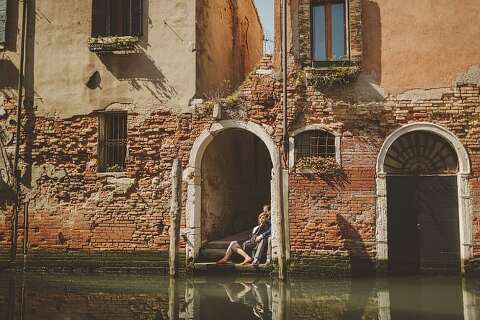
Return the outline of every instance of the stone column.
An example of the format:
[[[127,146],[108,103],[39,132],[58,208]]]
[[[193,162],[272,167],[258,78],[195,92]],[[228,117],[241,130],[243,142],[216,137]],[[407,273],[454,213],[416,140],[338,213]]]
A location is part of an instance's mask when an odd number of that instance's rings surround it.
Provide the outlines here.
[[[186,221],[187,225],[187,229],[186,234],[188,241],[186,253],[187,253],[187,261],[191,261],[197,257],[201,246],[201,183],[200,170],[193,167],[188,167],[185,171],[184,179],[187,183]]]
[[[177,256],[179,247],[180,237],[180,221],[182,201],[182,171],[181,164],[179,160],[174,160],[172,167],[171,178],[171,184],[172,193],[170,213],[170,236],[169,259],[169,273],[171,277],[176,275],[178,263],[177,262]]]
[[[377,174],[376,183],[376,229],[377,271],[379,273],[385,273],[388,267],[388,229],[387,218],[388,220],[387,211],[387,201],[386,174],[382,173],[381,174]]]
[[[471,208],[471,198],[468,179],[468,174],[464,174],[460,173],[457,177],[458,189],[459,190],[458,199],[460,238],[460,246],[461,269],[462,273],[464,273],[469,260],[473,256],[472,239],[472,226],[473,222]]]

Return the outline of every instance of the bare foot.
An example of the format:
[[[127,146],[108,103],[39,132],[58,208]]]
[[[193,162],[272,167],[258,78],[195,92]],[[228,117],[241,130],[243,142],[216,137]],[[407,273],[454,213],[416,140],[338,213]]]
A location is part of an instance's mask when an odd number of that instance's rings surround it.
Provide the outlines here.
[[[241,265],[245,265],[251,263],[253,259],[251,257],[247,257],[242,263],[239,264]]]

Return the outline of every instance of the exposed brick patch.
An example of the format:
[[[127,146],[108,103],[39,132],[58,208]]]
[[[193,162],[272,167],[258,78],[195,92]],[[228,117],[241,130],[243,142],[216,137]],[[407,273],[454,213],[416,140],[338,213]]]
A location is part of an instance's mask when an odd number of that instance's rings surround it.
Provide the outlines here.
[[[170,184],[170,170],[173,159],[180,158],[185,168],[194,141],[213,121],[209,114],[200,119],[189,114],[177,115],[159,110],[151,114],[143,121],[137,121],[139,114],[129,113],[129,151],[126,177],[134,179],[133,187],[125,194],[116,194],[107,177],[96,175],[97,119],[95,113],[66,120],[30,116],[31,131],[22,148],[28,167],[48,164],[67,173],[64,177],[43,175],[36,182],[37,188],[28,188],[30,203],[30,247],[34,249],[55,250],[135,250],[166,251],[168,247]],[[347,271],[352,271],[353,261],[360,261],[360,265],[375,258],[375,226],[376,222],[375,167],[377,155],[386,136],[404,124],[422,121],[438,124],[452,131],[467,149],[472,164],[472,173],[469,179],[472,198],[474,231],[474,256],[480,257],[480,125],[480,88],[475,85],[464,85],[445,89],[441,97],[404,100],[391,96],[381,102],[355,103],[340,95],[334,96],[317,91],[300,83],[288,87],[288,123],[290,132],[309,124],[322,124],[341,134],[342,165],[347,177],[341,182],[328,183],[318,177],[291,173],[289,180],[290,245],[297,263],[291,270],[315,270],[319,264],[308,267],[305,254],[322,252],[319,256],[327,255],[331,261],[336,260]],[[281,83],[271,76],[252,73],[242,87],[239,105],[231,107],[245,111],[234,115],[241,119],[270,126],[272,139],[280,146],[282,132]],[[0,246],[8,249],[10,238],[10,209],[2,209],[0,220]],[[11,130],[15,129],[7,121],[15,115],[14,101],[8,100],[5,107],[7,117],[0,119],[1,124]],[[269,66],[268,62],[262,61],[262,68]]]

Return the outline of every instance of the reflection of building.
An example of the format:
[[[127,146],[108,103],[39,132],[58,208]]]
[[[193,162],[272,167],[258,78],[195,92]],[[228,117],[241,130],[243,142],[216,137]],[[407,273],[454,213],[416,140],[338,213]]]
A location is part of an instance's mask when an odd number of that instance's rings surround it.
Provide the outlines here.
[[[322,272],[362,273],[388,267],[393,271],[414,271],[421,269],[473,270],[480,229],[474,228],[478,213],[479,123],[479,51],[477,27],[466,22],[478,20],[478,3],[472,0],[460,5],[453,2],[440,6],[437,1],[390,2],[350,0],[328,1],[289,1],[288,40],[289,75],[288,82],[288,163],[283,163],[281,82],[278,77],[281,40],[276,32],[274,58],[264,57],[237,92],[231,93],[258,60],[261,37],[253,7],[228,6],[225,1],[214,1],[214,7],[197,3],[196,11],[182,3],[144,1],[143,29],[138,26],[135,5],[121,15],[104,16],[102,6],[96,14],[102,35],[109,30],[111,37],[91,38],[89,47],[91,7],[77,4],[71,16],[72,4],[38,4],[33,10],[44,19],[32,19],[27,44],[26,94],[34,100],[34,108],[27,110],[26,140],[22,149],[28,156],[25,176],[31,215],[30,246],[53,255],[53,248],[69,251],[91,252],[85,259],[94,267],[98,252],[121,250],[128,260],[153,261],[156,268],[165,261],[168,240],[171,162],[178,157],[184,167],[184,230],[192,246],[186,248],[190,263],[212,258],[225,248],[226,238],[251,228],[262,205],[270,201],[274,220],[278,217],[283,199],[285,231],[273,229],[274,256],[278,254],[278,237],[285,237],[289,272]],[[14,115],[12,80],[1,78],[2,92],[8,96],[4,108],[9,115],[0,117],[3,125]],[[9,248],[10,223],[2,221],[3,247]],[[7,56],[16,63],[20,47],[7,43]],[[280,6],[276,4],[276,30],[280,30]],[[126,18],[114,26],[106,23],[114,17]],[[97,54],[113,48],[124,54]],[[201,103],[192,97],[212,98]],[[53,32],[48,21],[56,21]]]

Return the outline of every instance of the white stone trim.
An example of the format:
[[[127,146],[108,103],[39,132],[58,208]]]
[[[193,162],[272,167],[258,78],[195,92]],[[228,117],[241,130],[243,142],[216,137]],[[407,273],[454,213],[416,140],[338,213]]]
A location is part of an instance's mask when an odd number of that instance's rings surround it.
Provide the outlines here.
[[[324,131],[334,135],[335,137],[335,156],[337,163],[341,165],[341,134],[321,124],[312,124],[298,129],[292,132],[289,137],[289,169],[293,169],[295,162],[295,136],[307,131]]]
[[[386,179],[387,175],[384,169],[384,162],[389,149],[394,142],[401,136],[407,133],[418,131],[427,131],[438,135],[448,141],[457,154],[459,168],[457,173],[460,243],[461,266],[462,274],[465,270],[465,263],[473,256],[472,245],[472,226],[473,222],[471,210],[471,198],[468,181],[468,177],[471,171],[470,162],[467,151],[455,135],[449,130],[438,125],[426,122],[420,122],[403,126],[395,131],[387,137],[383,144],[377,157],[376,170],[376,226],[377,262],[388,262],[388,231],[387,192]]]
[[[280,173],[276,171],[280,162],[280,155],[277,146],[265,129],[261,126],[253,122],[248,122],[237,120],[223,120],[212,124],[210,128],[206,129],[198,136],[193,145],[190,154],[189,163],[184,175],[184,181],[188,184],[187,191],[186,216],[187,236],[193,247],[187,247],[187,259],[196,258],[201,247],[201,196],[202,188],[201,167],[202,161],[205,151],[215,135],[229,129],[242,129],[252,133],[263,141],[269,152],[273,166],[272,173],[271,205],[272,213],[272,220],[273,222],[280,209],[280,205],[275,194],[275,185]],[[276,239],[278,232],[272,223],[272,252],[277,252]],[[289,239],[285,239],[287,248]]]

